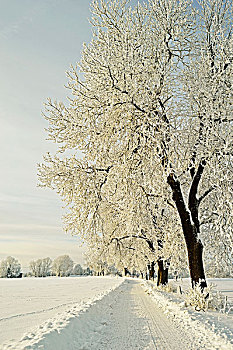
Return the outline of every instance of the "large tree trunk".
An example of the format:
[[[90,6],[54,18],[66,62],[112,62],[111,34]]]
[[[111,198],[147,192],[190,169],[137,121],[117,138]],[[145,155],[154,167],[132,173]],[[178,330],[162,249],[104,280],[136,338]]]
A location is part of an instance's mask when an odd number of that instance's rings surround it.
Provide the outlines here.
[[[168,267],[164,267],[164,260],[162,259],[158,259],[157,264],[158,262],[158,271],[157,282],[157,286],[162,285],[166,285],[168,282]]]
[[[193,239],[188,241],[188,244],[187,242],[185,243],[189,245],[188,252],[188,257],[189,263],[190,275],[192,284],[192,288],[193,287],[199,283],[202,289],[206,287],[207,285],[204,270],[202,252],[203,254],[203,246],[200,240]]]
[[[188,254],[189,267],[191,280],[193,287],[199,283],[200,283],[202,289],[207,286],[206,281],[204,270],[202,252],[203,254],[203,246],[198,236],[199,234],[198,207],[199,203],[196,197],[198,183],[200,178],[196,179],[197,175],[194,177],[190,191],[189,196],[189,211],[187,208],[183,196],[180,183],[173,173],[168,176],[167,181],[172,190],[173,195],[173,199],[176,205],[180,218],[182,226]]]

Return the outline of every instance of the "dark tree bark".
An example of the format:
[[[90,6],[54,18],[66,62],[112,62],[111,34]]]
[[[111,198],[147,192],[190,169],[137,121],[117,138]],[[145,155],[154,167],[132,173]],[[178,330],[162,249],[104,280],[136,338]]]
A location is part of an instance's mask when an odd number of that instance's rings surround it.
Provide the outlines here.
[[[148,262],[147,267],[146,280],[149,280],[150,272],[150,262],[149,264]]]
[[[154,281],[155,270],[154,266],[155,268],[155,263],[153,260],[150,265],[148,266],[150,266],[149,269],[149,279]]]
[[[157,285],[157,286],[162,285],[166,285],[168,282],[168,268],[169,264],[167,264],[165,260],[160,257],[159,257],[157,261],[158,267]],[[160,240],[157,240],[159,250],[162,250],[163,246],[163,241],[159,239]],[[166,264],[166,268],[165,266]]]
[[[197,198],[197,191],[199,182],[205,166],[205,162],[201,162],[195,175],[193,175],[192,183],[189,194],[188,203],[188,209],[184,199],[179,180],[175,177],[174,173],[169,175],[167,181],[171,189],[172,189],[173,199],[176,205],[180,218],[182,226],[188,254],[189,267],[192,284],[193,288],[196,284],[200,283],[202,289],[207,286],[204,270],[203,259],[202,252],[203,254],[203,247],[202,243],[199,238],[200,227],[199,223],[198,214],[198,210],[200,201]]]
[[[158,265],[158,271],[157,282],[157,286],[162,285],[166,285],[168,282],[168,269],[167,265],[165,268],[164,264],[164,260],[162,259],[158,259],[157,263]]]

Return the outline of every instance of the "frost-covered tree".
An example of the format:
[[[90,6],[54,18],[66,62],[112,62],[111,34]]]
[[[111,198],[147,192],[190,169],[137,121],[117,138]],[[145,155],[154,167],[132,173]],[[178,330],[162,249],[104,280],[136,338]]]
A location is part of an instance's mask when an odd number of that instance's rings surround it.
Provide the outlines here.
[[[229,229],[221,230],[212,208],[217,205],[220,197],[222,202],[226,202],[232,190],[232,82],[232,1],[211,1],[202,0],[200,4],[200,8],[197,18],[198,30],[196,34],[198,40],[190,57],[188,66],[183,72],[181,81],[183,85],[184,93],[179,105],[182,116],[179,123],[177,142],[174,149],[178,162],[175,168],[173,163],[170,167],[176,171],[170,171],[167,180],[172,190],[174,200],[180,216],[188,250],[189,259],[192,281],[197,282],[199,278],[203,281],[202,286],[206,286],[202,259],[203,241],[206,248],[206,255],[214,242],[220,244],[225,239],[225,235],[229,237]],[[228,220],[232,221],[232,212],[228,212]],[[217,228],[216,233],[211,232],[211,226]],[[183,147],[178,146],[183,136]],[[225,212],[222,205],[220,217]],[[208,225],[205,218],[209,219]],[[230,234],[232,242],[232,230]]]
[[[218,193],[212,195],[212,197],[203,209],[205,215],[203,215],[202,228],[204,243],[207,248],[205,252],[205,257],[207,272],[208,276],[215,277],[226,277],[233,276],[233,214],[232,216],[233,208],[233,191],[229,191],[227,195],[217,197]],[[218,240],[220,236],[222,240]]]
[[[39,271],[38,266],[40,263],[41,265],[41,259],[40,259],[36,261],[34,260],[29,263],[29,266],[30,272],[33,276],[38,277],[38,269]],[[39,261],[39,264],[38,263]]]
[[[56,275],[57,276],[61,277],[68,276],[72,273],[73,265],[73,260],[67,255],[64,255],[57,257],[53,262],[52,266],[52,270]]]
[[[91,243],[87,249],[85,256],[85,258],[86,262],[90,269],[92,269],[98,276],[100,275],[104,275],[108,267],[108,262],[106,251],[106,247],[103,243],[103,241],[101,245],[101,239],[98,239],[98,243],[97,241]]]
[[[104,235],[104,237],[97,236],[90,241],[88,246],[88,250],[86,255],[86,259],[88,263],[97,273],[101,273],[112,265],[116,266],[119,271],[125,274],[125,271],[131,271],[135,270],[145,277],[147,274],[149,278],[154,279],[156,268],[156,264],[158,264],[158,284],[166,284],[168,280],[168,266],[172,265],[175,270],[185,269],[187,265],[184,243],[179,225],[172,225],[173,231],[169,231],[169,219],[164,213],[163,217],[167,224],[166,229],[166,234],[162,233],[156,235],[161,238],[159,240],[155,240],[153,235],[150,236],[142,230],[139,234],[135,234],[125,232],[122,224],[121,229],[117,235],[113,230],[112,234]],[[162,221],[160,223],[162,228],[163,226]],[[165,243],[162,245],[162,238]],[[157,225],[157,229],[159,229],[160,225]],[[115,218],[108,217],[110,220]]]
[[[121,232],[137,237],[143,232],[156,243],[166,233],[168,226],[176,225],[178,218],[187,250],[190,273],[193,285],[200,282],[204,288],[206,284],[203,262],[203,241],[209,248],[212,237],[205,219],[210,216],[211,225],[217,225],[211,206],[208,212],[208,204],[218,198],[227,199],[232,188],[232,0],[201,0],[197,9],[187,0],[150,0],[148,4],[140,3],[132,9],[127,0],[101,1],[92,2],[92,23],[95,30],[92,41],[84,47],[78,73],[77,67],[73,67],[68,74],[69,80],[68,87],[72,94],[68,106],[48,100],[46,118],[49,123],[48,133],[50,139],[60,144],[59,151],[73,150],[73,156],[46,155],[44,163],[38,168],[41,185],[56,189],[70,210],[65,219],[65,228],[74,234],[78,234],[89,242],[101,235],[106,244],[114,238],[119,240]],[[169,231],[170,239],[162,239],[163,256],[169,255],[170,243],[177,238]],[[170,224],[162,220],[161,213],[171,207]],[[217,230],[215,239],[221,242],[226,231]],[[83,159],[77,157],[76,150],[82,151]]]
[[[41,261],[43,261],[42,267],[43,265],[42,274],[44,276],[49,276],[51,271],[52,262],[51,258],[47,257],[48,258],[45,258]]]
[[[76,264],[73,268],[73,272],[71,272],[75,275],[83,275],[83,271],[84,273],[82,266],[80,264]]]
[[[34,277],[45,277],[49,275],[51,270],[52,261],[48,256],[47,258],[41,259],[39,259],[35,261],[31,261],[29,267],[30,267],[30,271]]]
[[[0,266],[0,277],[7,278],[12,278],[19,277],[21,272],[21,266],[18,260],[13,257],[9,256],[7,258],[1,261]]]

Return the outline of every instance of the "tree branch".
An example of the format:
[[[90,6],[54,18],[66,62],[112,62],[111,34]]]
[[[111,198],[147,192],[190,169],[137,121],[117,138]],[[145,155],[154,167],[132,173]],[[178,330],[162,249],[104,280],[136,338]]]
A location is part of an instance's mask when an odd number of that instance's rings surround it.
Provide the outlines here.
[[[215,186],[210,187],[206,192],[205,190],[205,192],[198,200],[198,205],[200,205],[201,201],[211,192],[215,189]]]
[[[194,176],[193,179],[189,193],[188,202],[188,206],[191,213],[192,219],[199,233],[200,227],[200,225],[198,215],[198,211],[199,201],[197,198],[197,193],[199,184],[206,164],[206,160],[204,159],[202,159]]]
[[[119,244],[119,241],[126,239],[132,238],[141,239],[142,239],[146,241],[149,247],[152,252],[155,252],[155,249],[152,241],[144,236],[134,235],[127,235],[119,238],[115,237],[111,239],[110,243],[112,243],[115,239]]]

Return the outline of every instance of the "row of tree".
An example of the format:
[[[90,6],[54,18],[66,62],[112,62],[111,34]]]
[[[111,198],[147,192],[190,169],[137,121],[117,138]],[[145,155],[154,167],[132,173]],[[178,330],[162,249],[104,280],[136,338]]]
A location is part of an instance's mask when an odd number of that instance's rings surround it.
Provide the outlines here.
[[[58,257],[53,261],[49,257],[41,259],[31,261],[29,265],[29,272],[24,275],[28,276],[43,277],[54,275],[61,277],[65,276],[76,275],[89,275],[93,272],[88,268],[84,269],[80,264],[74,264],[73,260],[67,255],[63,255]],[[9,256],[7,258],[2,260],[0,264],[0,277],[5,278],[17,278],[22,277],[22,272],[21,265],[18,260],[13,257]]]
[[[155,264],[159,265],[158,283],[167,283],[168,267],[180,271],[188,266],[193,286],[200,282],[203,289],[206,285],[203,256],[205,261],[232,273],[233,243],[233,198],[232,163],[233,147],[232,84],[233,73],[232,0],[201,0],[197,3],[190,0],[150,0],[146,2],[139,1],[133,8],[128,0],[93,0],[92,7],[93,38],[90,43],[84,45],[81,62],[68,72],[68,88],[71,94],[67,103],[48,100],[45,117],[49,124],[48,131],[49,138],[58,144],[58,152],[53,156],[48,153],[39,167],[40,186],[54,189],[61,197],[69,211],[64,219],[65,229],[81,237],[89,247],[88,260],[100,271],[102,263],[113,264],[122,269],[131,267],[143,272],[148,267],[150,276],[154,275]]]
[[[80,264],[74,264],[73,260],[68,256],[70,255],[63,255],[58,257],[53,261],[48,257],[47,258],[31,261],[29,266],[30,270],[28,275],[31,275],[37,277],[44,277],[52,275],[55,275],[61,277],[73,275],[90,275],[91,273],[90,269],[88,268],[84,269]]]

